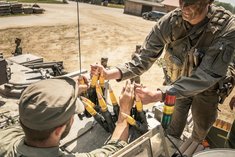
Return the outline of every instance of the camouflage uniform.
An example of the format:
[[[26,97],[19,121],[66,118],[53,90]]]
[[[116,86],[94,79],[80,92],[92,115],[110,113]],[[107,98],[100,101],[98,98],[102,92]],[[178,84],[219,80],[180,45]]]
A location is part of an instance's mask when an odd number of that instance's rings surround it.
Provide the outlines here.
[[[169,13],[160,19],[147,37],[142,47],[140,55],[135,55],[131,62],[116,67],[121,71],[122,76],[121,80],[128,79],[140,75],[149,69],[152,65],[161,55],[165,49],[165,57],[167,72],[171,82],[171,86],[177,93],[177,100],[172,122],[168,130],[169,134],[179,138],[182,133],[186,122],[189,109],[192,107],[192,111],[194,123],[193,138],[197,141],[203,140],[217,117],[217,108],[220,98],[218,92],[219,86],[228,73],[229,76],[229,67],[231,63],[231,59],[234,52],[235,44],[235,21],[231,13],[221,8],[211,5],[208,12],[207,16],[203,21],[193,27],[187,22],[182,19],[182,14],[181,9],[177,9]]]
[[[140,54],[141,45],[136,45],[136,50],[133,54],[132,52],[131,59],[135,56],[136,53],[137,55]],[[138,76],[130,79],[131,83],[136,82],[134,83],[140,84],[140,76]]]
[[[97,149],[89,153],[79,153],[67,154],[67,153],[60,150],[59,147],[43,148],[30,147],[24,143],[24,134],[22,128],[19,126],[10,127],[12,128],[1,130],[0,133],[0,139],[1,137],[0,146],[0,156],[3,157],[32,157],[91,157],[108,156],[113,153],[124,147],[127,143],[123,141],[119,141],[119,142],[115,141],[111,141],[106,145],[99,149]]]

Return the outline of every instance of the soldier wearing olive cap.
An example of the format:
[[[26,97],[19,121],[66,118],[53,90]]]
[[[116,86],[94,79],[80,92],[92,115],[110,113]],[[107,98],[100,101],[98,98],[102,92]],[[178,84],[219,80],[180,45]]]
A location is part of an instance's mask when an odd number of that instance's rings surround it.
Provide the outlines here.
[[[134,90],[145,104],[164,100],[165,90],[171,88],[176,92],[177,99],[173,115],[172,121],[167,131],[171,135],[175,137],[180,138],[185,126],[189,110],[191,107],[194,124],[192,135],[194,141],[201,142],[206,136],[210,128],[216,119],[217,115],[217,108],[219,103],[222,103],[225,98],[230,92],[235,83],[231,70],[235,68],[231,66],[231,59],[234,53],[235,45],[235,18],[230,12],[221,7],[217,7],[212,4],[213,0],[179,0],[180,7],[168,13],[159,20],[146,38],[141,48],[140,53],[135,55],[131,61],[110,70],[105,69],[99,65],[91,65],[91,74],[94,74],[97,68],[105,75],[106,79],[116,79],[119,81],[136,77],[142,74],[149,69],[160,56],[164,54],[166,77],[169,85],[164,88],[157,89],[153,91],[146,87],[139,86]]]
[[[89,153],[80,153],[68,154],[60,150],[59,147],[60,140],[66,136],[69,132],[74,119],[74,114],[82,112],[84,108],[78,97],[79,93],[84,89],[84,85],[78,85],[79,82],[67,77],[60,77],[56,78],[40,81],[27,87],[22,94],[19,104],[19,118],[21,126],[10,126],[12,127],[0,131],[0,156],[9,157],[21,156],[34,157],[63,157],[70,156],[83,157],[108,156],[125,146],[127,140],[129,128],[128,124],[125,119],[120,113],[120,115],[111,139],[108,144],[99,149],[97,149]],[[132,107],[133,92],[133,88],[128,82],[124,89],[120,98],[120,111],[129,114]]]

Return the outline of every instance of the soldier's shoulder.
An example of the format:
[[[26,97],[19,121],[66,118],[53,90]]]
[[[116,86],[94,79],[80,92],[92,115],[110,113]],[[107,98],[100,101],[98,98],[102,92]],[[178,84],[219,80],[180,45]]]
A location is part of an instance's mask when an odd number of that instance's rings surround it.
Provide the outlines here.
[[[178,26],[182,24],[183,20],[182,16],[182,12],[181,9],[177,8],[176,9],[170,12],[169,15],[170,21],[169,21],[171,25],[174,25],[172,26],[177,25],[178,25]]]
[[[228,23],[232,22],[233,20],[234,22],[234,17],[232,13],[231,12],[227,10],[222,7],[214,6],[215,5],[211,6],[211,10],[209,14],[208,13],[208,17],[212,20],[210,20],[209,27],[208,27],[211,31],[215,33],[217,31],[221,31],[225,29],[228,25]]]

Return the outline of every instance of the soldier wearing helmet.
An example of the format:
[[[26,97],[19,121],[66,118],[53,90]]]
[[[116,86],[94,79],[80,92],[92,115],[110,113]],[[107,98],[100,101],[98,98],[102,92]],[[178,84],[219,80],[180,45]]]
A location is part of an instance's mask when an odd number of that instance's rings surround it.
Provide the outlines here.
[[[170,83],[166,86],[153,91],[146,87],[140,86],[135,89],[136,94],[141,98],[142,102],[146,104],[151,102],[164,101],[165,90],[170,89],[175,90],[177,98],[172,120],[167,132],[174,137],[180,138],[185,126],[189,110],[191,107],[194,124],[192,135],[193,141],[201,142],[206,136],[210,128],[217,117],[217,110],[218,104],[223,102],[225,98],[229,93],[234,85],[234,81],[231,76],[231,70],[235,68],[231,66],[231,60],[235,47],[235,18],[231,13],[223,8],[217,7],[212,4],[213,0],[179,0],[180,7],[168,13],[159,20],[146,38],[141,48],[139,55],[135,55],[131,61],[110,70],[105,69],[101,66],[97,65],[91,65],[91,73],[94,73],[97,68],[104,73],[107,79],[116,79],[119,81],[132,78],[140,75],[147,71],[162,54],[164,54],[164,65],[166,69],[166,78],[169,78]]]

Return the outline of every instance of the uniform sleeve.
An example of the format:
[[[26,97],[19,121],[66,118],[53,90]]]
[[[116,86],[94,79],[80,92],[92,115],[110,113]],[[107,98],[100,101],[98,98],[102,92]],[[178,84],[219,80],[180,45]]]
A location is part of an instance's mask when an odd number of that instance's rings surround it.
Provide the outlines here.
[[[235,22],[231,21],[221,33],[215,38],[202,59],[202,61],[200,65],[195,69],[190,77],[182,77],[176,81],[173,85],[173,87],[177,92],[177,98],[181,98],[186,97],[193,96],[208,89],[213,86],[225,77],[228,70],[229,65],[232,64],[232,59],[234,54],[235,46]]]
[[[107,157],[116,152],[127,145],[127,143],[123,141],[119,141],[115,140],[113,141],[111,141],[106,144],[108,145],[103,146],[103,147],[90,152],[91,153],[78,153],[74,155],[77,157]]]
[[[171,28],[169,24],[170,19],[170,15],[167,14],[159,20],[152,30],[146,38],[141,48],[140,53],[141,54],[135,54],[131,61],[124,64],[116,67],[120,70],[122,78],[118,81],[128,79],[138,76],[142,74],[150,68],[156,60],[162,53],[165,45],[169,39],[168,40],[170,32],[169,34]]]
[[[16,125],[12,126],[11,126],[8,128],[0,130],[0,156],[9,156],[10,153],[14,152],[14,149],[15,143],[22,139],[24,137],[24,133],[22,129],[19,125],[15,126]]]

